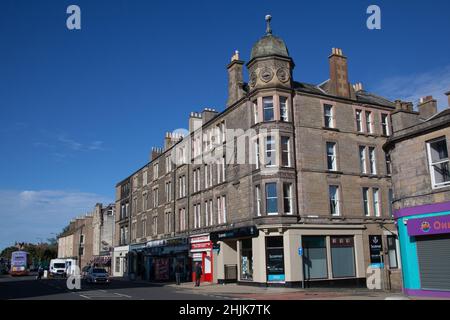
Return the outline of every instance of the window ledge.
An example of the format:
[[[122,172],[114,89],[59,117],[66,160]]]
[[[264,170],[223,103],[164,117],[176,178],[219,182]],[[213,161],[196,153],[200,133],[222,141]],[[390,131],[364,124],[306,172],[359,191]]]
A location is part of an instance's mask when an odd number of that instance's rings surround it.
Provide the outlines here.
[[[340,132],[340,130],[336,128],[334,128],[322,126],[323,131],[324,130],[328,130],[331,131]]]

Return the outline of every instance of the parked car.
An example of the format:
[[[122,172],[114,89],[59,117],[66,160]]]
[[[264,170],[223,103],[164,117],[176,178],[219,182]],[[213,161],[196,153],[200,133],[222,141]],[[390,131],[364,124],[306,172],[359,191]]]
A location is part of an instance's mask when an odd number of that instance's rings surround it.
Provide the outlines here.
[[[109,283],[110,281],[108,272],[104,268],[92,267],[88,270],[86,277],[87,282],[92,283]]]
[[[84,266],[81,271],[81,274],[82,278],[86,278],[90,268],[92,267],[90,266]]]

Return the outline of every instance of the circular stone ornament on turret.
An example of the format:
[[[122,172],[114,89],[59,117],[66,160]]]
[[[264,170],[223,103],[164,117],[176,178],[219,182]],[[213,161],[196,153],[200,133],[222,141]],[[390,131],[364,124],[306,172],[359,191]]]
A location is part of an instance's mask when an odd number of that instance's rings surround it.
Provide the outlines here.
[[[263,82],[267,83],[271,81],[273,79],[274,75],[274,73],[271,68],[267,67],[264,67],[260,72],[260,78]]]
[[[286,68],[279,68],[276,73],[277,77],[281,82],[285,83],[289,81],[290,77],[290,73],[288,69]]]

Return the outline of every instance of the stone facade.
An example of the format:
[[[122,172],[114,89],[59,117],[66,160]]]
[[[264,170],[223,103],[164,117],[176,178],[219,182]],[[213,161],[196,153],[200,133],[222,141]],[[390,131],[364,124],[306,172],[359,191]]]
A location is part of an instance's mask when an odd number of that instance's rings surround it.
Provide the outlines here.
[[[116,227],[115,246],[136,246],[135,252],[139,267],[130,262],[129,272],[140,274],[145,278],[153,267],[155,254],[148,249],[160,240],[207,235],[211,238],[211,244],[205,243],[205,251],[191,247],[186,256],[193,260],[202,262],[204,267],[209,269],[205,259],[212,259],[212,278],[216,281],[236,280],[243,283],[299,285],[305,278],[304,266],[308,265],[297,253],[304,237],[311,240],[314,235],[324,246],[326,273],[322,278],[307,278],[309,285],[338,282],[355,284],[365,279],[367,267],[372,263],[369,252],[369,235],[379,235],[386,249],[386,237],[397,233],[391,216],[390,195],[391,181],[382,147],[391,131],[390,114],[394,109],[394,103],[348,83],[347,60],[340,49],[334,49],[330,61],[331,78],[318,86],[294,81],[292,71],[295,65],[283,41],[273,35],[269,32],[253,47],[251,60],[247,63],[249,83],[242,83],[242,62],[235,54],[229,67],[229,97],[226,109],[219,113],[209,109],[191,114],[188,134],[182,137],[166,134],[165,149],[153,149],[151,161],[116,185]],[[336,276],[338,259],[332,259],[344,239],[350,245],[353,263],[349,276]],[[333,168],[328,167],[327,143],[334,142]],[[386,259],[386,271],[392,275],[391,283],[399,283],[397,267],[391,270]],[[248,159],[254,159],[257,153],[263,162],[258,164],[250,161],[235,163],[241,155]],[[281,254],[283,267],[281,272],[275,259],[270,250]],[[360,146],[365,146],[364,173],[361,165]],[[367,202],[368,213],[364,211],[364,189],[369,190]],[[211,155],[217,156],[212,165],[206,165],[204,159]],[[126,214],[120,215],[126,203],[130,206]],[[336,187],[337,192],[331,201],[331,190]],[[309,254],[313,247],[303,247]],[[200,205],[200,220],[196,216]],[[280,242],[281,248],[271,247]],[[177,163],[167,161],[168,156]],[[226,162],[223,169],[223,155]]]
[[[403,267],[403,292],[412,295],[422,295],[436,297],[450,297],[450,283],[449,279],[450,257],[450,179],[448,154],[450,134],[450,113],[448,108],[438,113],[436,101],[430,96],[421,99],[418,107],[418,111],[414,111],[412,103],[396,101],[396,110],[392,114],[394,134],[384,146],[384,150],[389,154],[392,165],[392,179],[394,194],[393,205],[396,222],[398,229],[401,251],[401,260]]]

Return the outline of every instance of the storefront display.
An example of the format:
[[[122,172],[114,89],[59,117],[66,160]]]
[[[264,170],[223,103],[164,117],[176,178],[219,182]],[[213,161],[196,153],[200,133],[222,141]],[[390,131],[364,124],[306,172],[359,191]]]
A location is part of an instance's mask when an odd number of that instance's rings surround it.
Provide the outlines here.
[[[245,239],[241,241],[240,266],[241,266],[240,279],[243,280],[249,281],[253,280],[253,263],[252,244],[252,240],[250,239]]]
[[[270,282],[281,282],[285,281],[284,256],[283,237],[279,236],[273,236],[271,237],[266,237],[266,254],[267,260],[266,264],[267,272],[267,280]]]
[[[324,279],[328,278],[327,261],[326,238],[323,236],[303,236],[302,239],[304,254],[303,260],[304,268],[304,276],[306,280],[315,279]]]
[[[450,202],[447,202],[400,209],[395,214],[399,231],[400,250],[403,272],[404,292],[411,295],[421,295],[437,297],[450,297]]]
[[[345,237],[339,236],[341,237],[331,237],[330,241],[331,245],[331,249],[332,269],[333,278],[342,278],[355,277],[356,275],[355,261],[354,248],[354,241],[353,236],[349,236]]]
[[[192,281],[195,281],[195,269],[196,263],[200,263],[202,268],[203,273],[201,277],[201,281],[212,282],[213,280],[213,259],[212,248],[213,246],[209,234],[203,234],[190,237],[190,253],[192,257]]]

